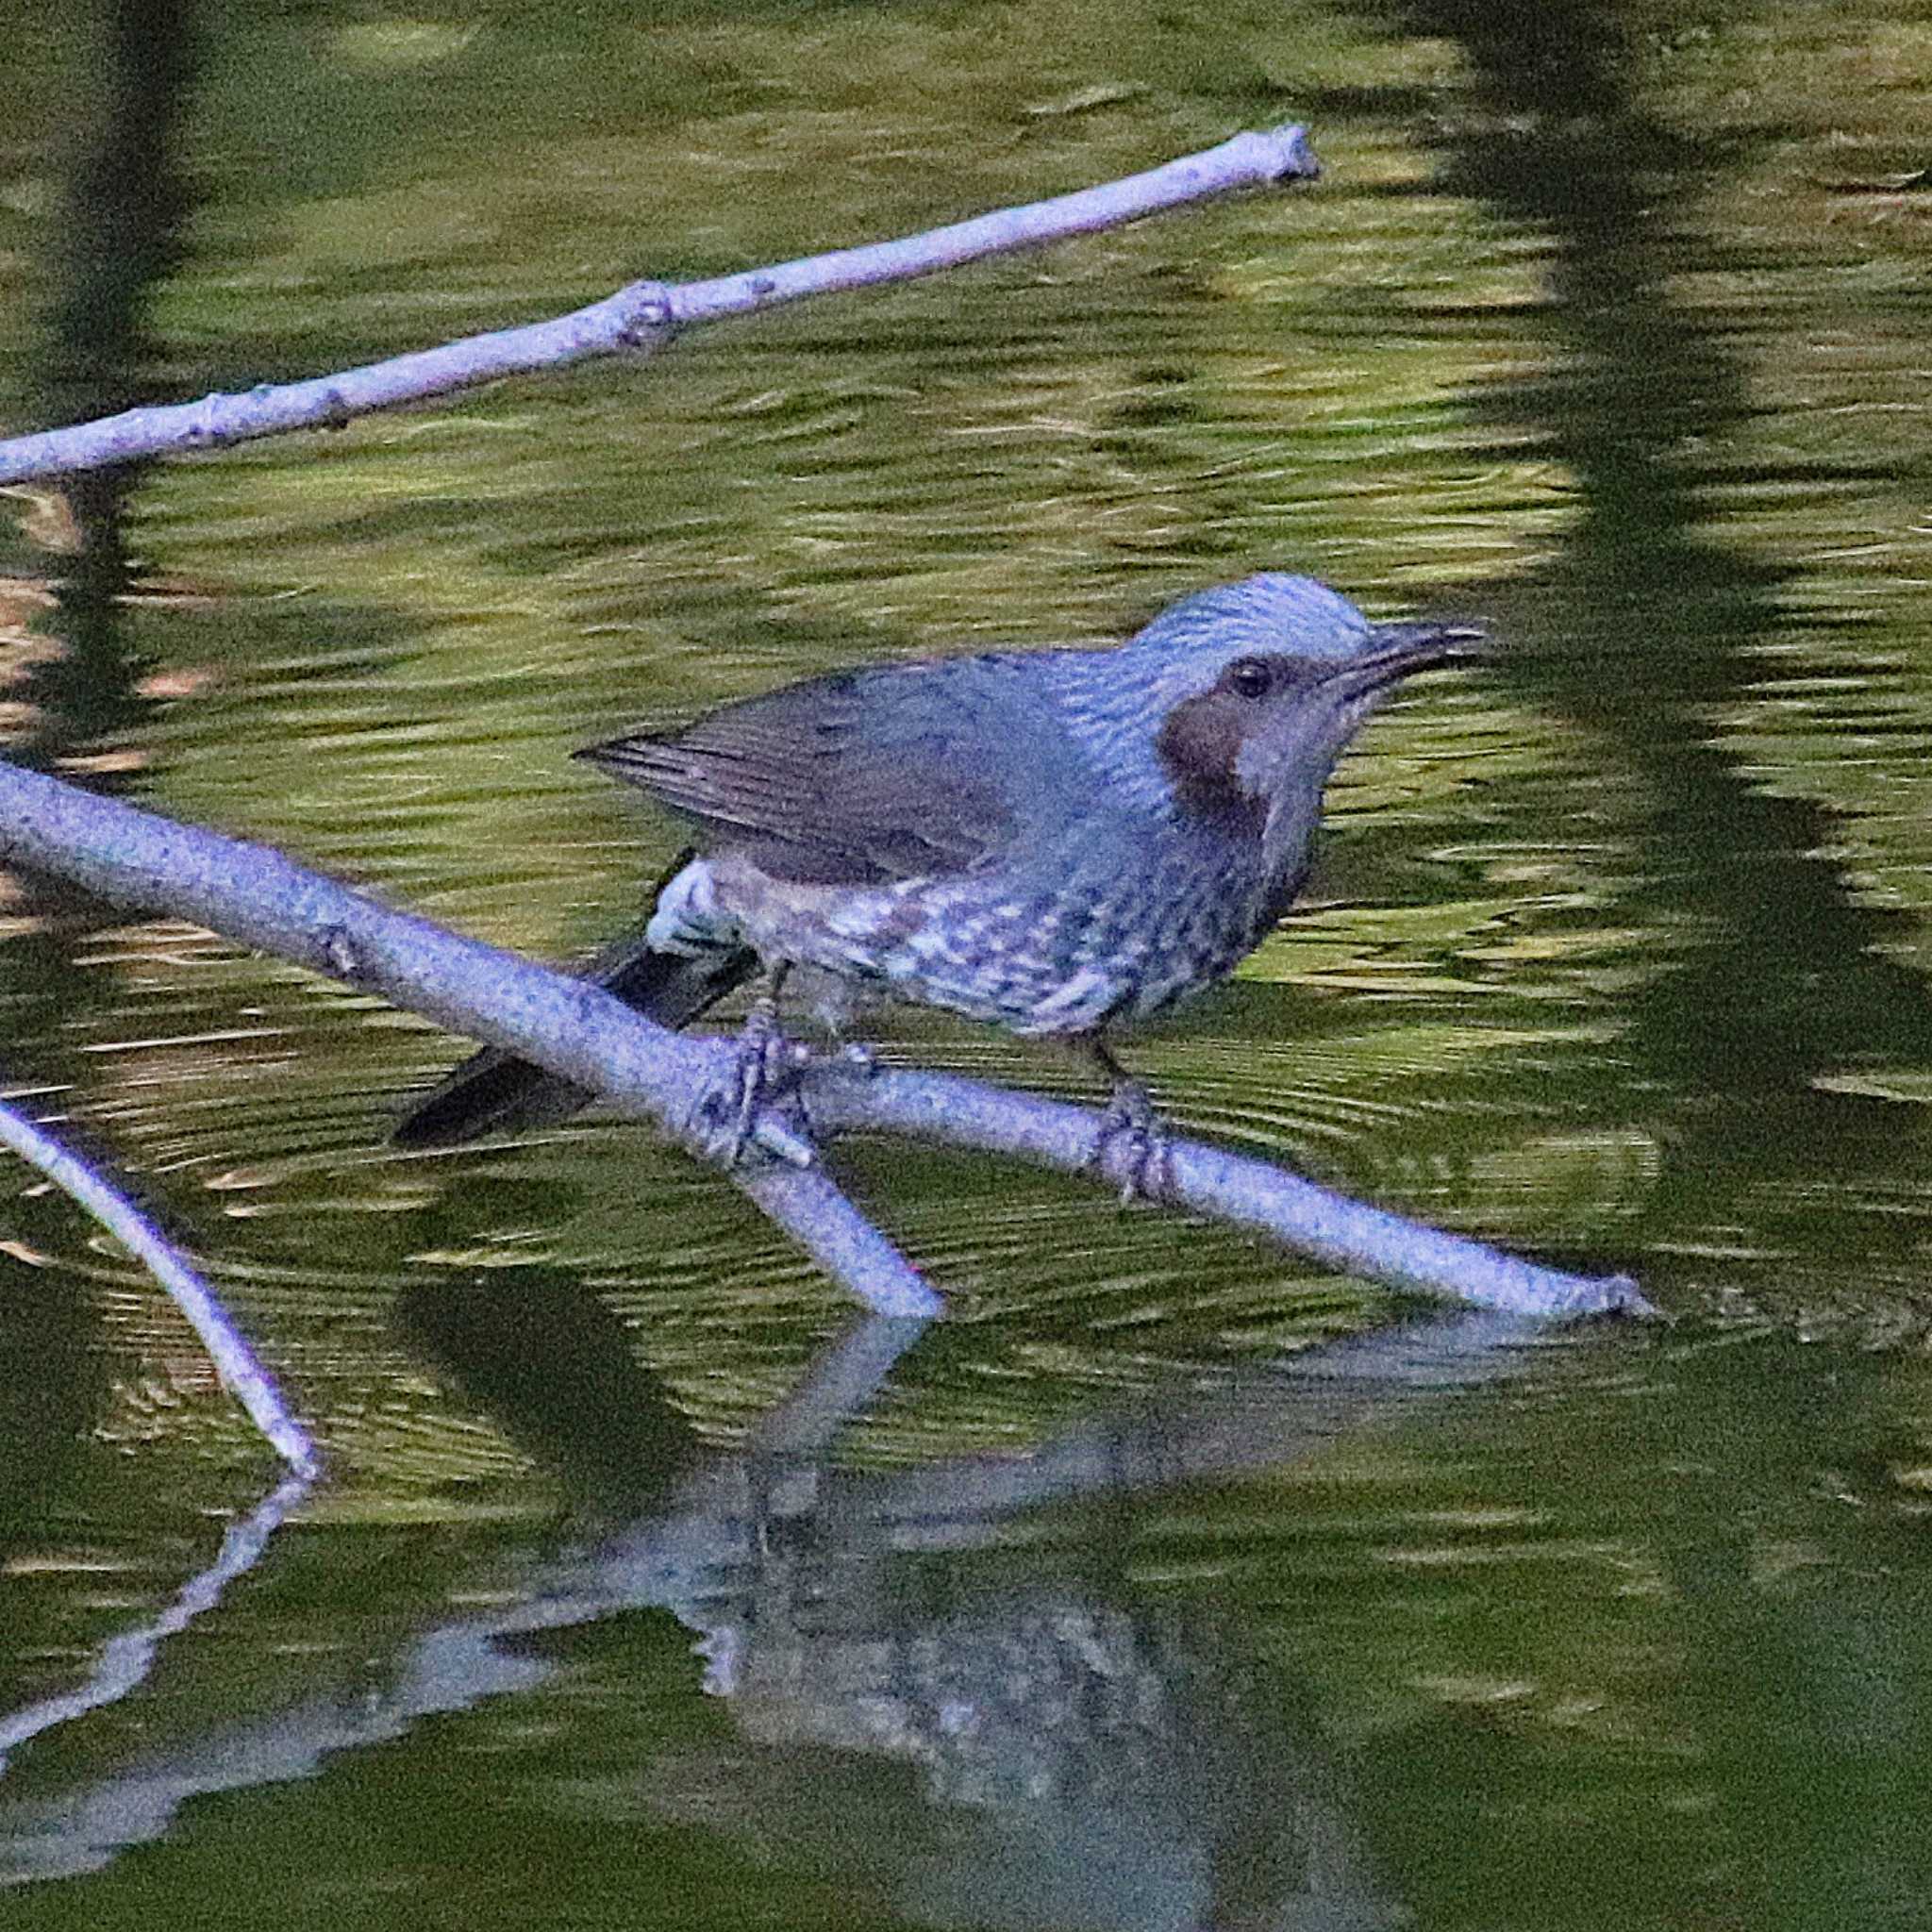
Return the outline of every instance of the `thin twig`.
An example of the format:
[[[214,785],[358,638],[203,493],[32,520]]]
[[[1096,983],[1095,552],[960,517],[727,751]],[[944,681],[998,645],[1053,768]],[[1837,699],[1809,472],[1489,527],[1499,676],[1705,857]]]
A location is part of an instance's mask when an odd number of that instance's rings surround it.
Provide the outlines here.
[[[147,1266],[194,1328],[225,1388],[241,1403],[262,1434],[296,1473],[310,1480],[321,1474],[321,1458],[311,1438],[284,1404],[274,1379],[192,1264],[136,1205],[90,1165],[43,1128],[6,1103],[0,1103],[0,1139],[78,1203]]]
[[[829,253],[704,282],[679,285],[638,280],[597,303],[547,322],[484,334],[325,376],[123,412],[113,417],[0,441],[0,485],[136,459],[206,450],[293,430],[341,426],[356,417],[511,375],[611,355],[650,356],[679,329],[823,294],[926,275],[992,255],[1021,250],[1122,225],[1184,204],[1251,187],[1316,177],[1320,168],[1300,125],[1242,134],[1219,145],[1124,179],[898,240]]]

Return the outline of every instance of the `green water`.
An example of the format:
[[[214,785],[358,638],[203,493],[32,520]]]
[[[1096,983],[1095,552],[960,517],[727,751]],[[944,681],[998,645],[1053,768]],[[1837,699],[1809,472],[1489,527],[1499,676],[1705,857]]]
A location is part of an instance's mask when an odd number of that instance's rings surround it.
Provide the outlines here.
[[[874,1144],[834,1166],[950,1300],[824,1441],[774,1427],[849,1320],[844,1303],[729,1187],[626,1124],[591,1119],[539,1144],[404,1161],[383,1145],[399,1101],[461,1051],[421,1024],[206,936],[12,881],[0,907],[0,1077],[134,1181],[226,1295],[323,1443],[330,1480],[130,1695],[22,1744],[0,1777],[5,1913],[21,1925],[1022,1926],[1878,1927],[1932,1925],[1932,1442],[1928,1442],[1932,585],[1932,27],[1913,6],[1285,5],[348,7],[13,5],[0,37],[0,430],[324,370],[577,306],[633,277],[718,275],[1086,185],[1288,118],[1309,123],[1328,177],[942,277],[692,333],[645,368],[591,367],[332,432],[0,499],[0,724],[11,752],[307,860],[461,929],[551,958],[588,953],[628,919],[676,835],[567,755],[579,743],[836,663],[1120,635],[1174,595],[1262,567],[1311,570],[1381,614],[1483,613],[1506,644],[1495,666],[1420,685],[1375,721],[1331,791],[1333,830],[1308,902],[1228,988],[1125,1050],[1179,1122],[1407,1212],[1573,1267],[1631,1270],[1677,1324],[1542,1339],[1430,1329],[1311,1380],[1295,1357],[1415,1312],[1272,1250],[997,1162]],[[150,1282],[23,1169],[0,1192],[0,1717],[75,1690],[110,1640],[160,1613],[275,1475]],[[924,1015],[884,1017],[887,1054],[1074,1094],[1079,1077],[1041,1050]]]

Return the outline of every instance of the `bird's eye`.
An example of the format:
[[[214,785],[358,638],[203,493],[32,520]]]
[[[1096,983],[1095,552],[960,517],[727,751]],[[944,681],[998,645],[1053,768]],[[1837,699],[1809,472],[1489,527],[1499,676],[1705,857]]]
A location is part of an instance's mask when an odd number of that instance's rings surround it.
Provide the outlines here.
[[[1259,699],[1268,695],[1274,681],[1271,667],[1259,658],[1241,658],[1228,665],[1224,675],[1225,683],[1232,691],[1245,699]]]

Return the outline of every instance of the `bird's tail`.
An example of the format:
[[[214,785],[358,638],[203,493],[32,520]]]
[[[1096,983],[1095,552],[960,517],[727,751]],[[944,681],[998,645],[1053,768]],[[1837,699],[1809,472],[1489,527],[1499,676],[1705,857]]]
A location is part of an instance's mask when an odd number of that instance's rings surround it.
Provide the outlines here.
[[[459,1144],[491,1133],[527,1130],[558,1123],[590,1103],[594,1093],[502,1048],[486,1047],[459,1065],[404,1115],[392,1132],[392,1144],[405,1149],[425,1149]],[[664,1027],[677,1029],[698,1017],[758,971],[758,956],[748,947],[722,946],[696,956],[653,950],[639,933],[594,962],[585,975]]]

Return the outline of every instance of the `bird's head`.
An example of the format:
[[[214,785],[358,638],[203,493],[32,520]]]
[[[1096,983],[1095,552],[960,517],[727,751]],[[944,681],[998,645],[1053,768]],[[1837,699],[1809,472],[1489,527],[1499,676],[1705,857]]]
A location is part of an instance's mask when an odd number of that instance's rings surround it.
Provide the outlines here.
[[[1484,633],[1470,624],[1372,624],[1353,604],[1312,579],[1269,573],[1197,594],[1169,608],[1122,648],[1155,720],[1155,752],[1177,810],[1220,818],[1230,830],[1260,835],[1286,860],[1296,859],[1319,814],[1322,789],[1345,745],[1384,692],[1416,672],[1476,657]]]

